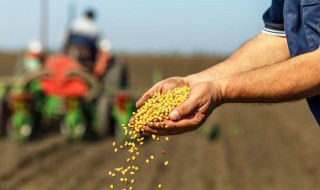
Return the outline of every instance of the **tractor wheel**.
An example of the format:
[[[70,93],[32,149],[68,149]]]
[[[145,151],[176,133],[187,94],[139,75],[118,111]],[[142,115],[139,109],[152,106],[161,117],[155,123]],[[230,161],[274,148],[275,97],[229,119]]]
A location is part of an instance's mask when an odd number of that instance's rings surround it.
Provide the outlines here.
[[[9,115],[9,111],[6,100],[5,99],[1,99],[3,100],[0,100],[0,136],[2,136],[6,135],[6,128]]]
[[[20,142],[28,141],[30,138],[32,134],[33,130],[31,123],[27,122],[22,123],[18,124],[14,124],[13,122],[8,122],[8,124],[6,128],[7,133],[11,139],[15,141]]]
[[[74,124],[69,124],[65,122],[62,122],[60,126],[60,130],[61,132],[67,139],[71,141],[75,141],[83,139],[84,136],[86,131],[86,125],[82,123]]]
[[[98,137],[102,137],[106,135],[112,135],[114,132],[113,122],[111,112],[112,106],[112,102],[113,102],[111,97],[108,97],[103,95],[98,99],[97,106],[97,111],[96,124],[96,128],[95,130],[98,136]]]

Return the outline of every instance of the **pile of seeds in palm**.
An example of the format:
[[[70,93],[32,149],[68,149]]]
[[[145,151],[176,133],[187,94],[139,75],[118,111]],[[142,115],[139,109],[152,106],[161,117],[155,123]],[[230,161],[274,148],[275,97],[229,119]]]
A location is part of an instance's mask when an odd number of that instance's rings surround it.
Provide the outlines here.
[[[176,106],[187,100],[191,88],[184,86],[186,87],[177,88],[170,90],[164,94],[157,92],[147,101],[145,103],[142,107],[132,114],[133,118],[132,122],[126,125],[124,123],[122,126],[124,134],[129,140],[119,145],[115,142],[113,142],[114,152],[118,153],[125,150],[130,154],[125,160],[127,164],[126,166],[117,167],[113,170],[108,172],[108,175],[115,180],[114,183],[110,184],[110,189],[117,189],[124,186],[123,190],[133,190],[135,183],[134,175],[140,172],[139,167],[134,163],[139,159],[144,159],[145,164],[150,164],[156,157],[152,155],[142,158],[140,154],[140,149],[142,149],[146,138],[142,135],[144,131],[144,126],[156,126],[164,128],[168,128],[164,121],[170,119],[169,115],[173,110]],[[158,141],[164,140],[168,141],[169,137],[161,138],[153,134],[151,140]],[[170,163],[168,161],[164,161],[163,165],[166,166]],[[162,155],[165,155],[165,151],[160,149]],[[162,184],[158,184],[157,188],[162,188]]]

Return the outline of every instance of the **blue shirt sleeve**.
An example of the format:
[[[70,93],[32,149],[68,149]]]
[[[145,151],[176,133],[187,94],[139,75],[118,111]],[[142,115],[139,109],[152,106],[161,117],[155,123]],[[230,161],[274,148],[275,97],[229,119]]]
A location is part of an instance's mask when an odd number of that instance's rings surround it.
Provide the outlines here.
[[[274,35],[285,36],[284,23],[283,13],[284,1],[286,0],[272,0],[272,2],[270,8],[263,14],[263,18],[265,25],[264,29],[263,30],[264,33],[268,33]]]

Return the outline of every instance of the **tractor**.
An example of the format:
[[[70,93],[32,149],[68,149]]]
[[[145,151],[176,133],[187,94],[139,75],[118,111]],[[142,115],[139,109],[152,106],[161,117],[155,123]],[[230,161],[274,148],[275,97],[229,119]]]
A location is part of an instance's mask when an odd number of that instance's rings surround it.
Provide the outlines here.
[[[87,67],[76,58],[68,53],[63,53],[50,56],[37,64],[32,60],[32,69],[26,70],[19,76],[14,77],[14,82],[0,84],[1,107],[0,108],[0,133],[9,135],[13,140],[22,142],[31,139],[49,123],[56,123],[59,127],[61,133],[69,140],[74,141],[83,139],[87,137],[92,138],[98,138],[110,134],[115,134],[119,140],[125,136],[120,132],[121,123],[128,123],[131,114],[134,110],[134,97],[126,90],[127,86],[127,78],[126,67],[124,63],[119,61],[114,57],[108,58],[108,66],[102,76],[98,77],[92,73],[92,68]],[[74,54],[75,50],[73,46],[72,53]]]

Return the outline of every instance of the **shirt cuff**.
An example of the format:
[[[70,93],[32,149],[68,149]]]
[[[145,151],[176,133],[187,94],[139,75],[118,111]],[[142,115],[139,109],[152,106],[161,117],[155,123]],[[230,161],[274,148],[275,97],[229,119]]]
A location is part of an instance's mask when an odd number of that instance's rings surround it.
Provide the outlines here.
[[[263,33],[275,36],[286,37],[285,31],[281,30],[277,30],[264,27],[262,31],[262,33]]]

